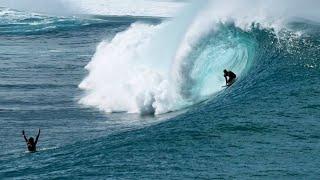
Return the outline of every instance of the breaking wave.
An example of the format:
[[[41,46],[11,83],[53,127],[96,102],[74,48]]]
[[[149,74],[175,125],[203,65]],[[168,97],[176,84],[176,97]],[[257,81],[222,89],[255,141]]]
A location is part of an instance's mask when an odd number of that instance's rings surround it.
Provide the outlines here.
[[[253,3],[246,1],[228,3],[220,1],[203,1],[192,3],[175,18],[158,24],[134,23],[125,31],[118,34],[110,41],[106,40],[100,43],[91,61],[86,67],[90,75],[78,86],[86,91],[86,95],[79,101],[83,104],[96,107],[107,112],[123,112],[147,114],[152,113],[159,114],[177,110],[202,101],[211,97],[223,89],[224,81],[222,74],[223,69],[232,69],[240,78],[244,76],[258,55],[260,56],[259,42],[253,32],[266,30],[275,36],[281,32],[287,31],[286,26],[289,20],[297,15],[305,18],[314,16],[304,12],[298,11],[296,6],[287,6],[288,10],[297,11],[281,13],[281,8],[291,3],[288,1],[280,3],[278,8],[271,8],[271,4],[260,1]],[[248,4],[255,8],[251,12],[246,9]]]

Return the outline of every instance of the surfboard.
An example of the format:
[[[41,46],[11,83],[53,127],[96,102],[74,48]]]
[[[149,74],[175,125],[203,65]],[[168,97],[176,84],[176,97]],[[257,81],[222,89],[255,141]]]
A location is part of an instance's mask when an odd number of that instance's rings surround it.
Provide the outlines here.
[[[222,86],[222,88],[227,88],[231,86],[236,82],[237,78],[235,79],[228,84],[229,85]]]

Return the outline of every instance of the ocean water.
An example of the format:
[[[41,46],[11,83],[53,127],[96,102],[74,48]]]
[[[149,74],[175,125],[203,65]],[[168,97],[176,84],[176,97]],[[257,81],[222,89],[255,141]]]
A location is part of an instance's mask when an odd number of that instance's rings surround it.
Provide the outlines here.
[[[143,14],[145,7],[126,11],[120,5],[122,12],[97,10],[93,4],[83,13],[68,15],[42,13],[5,7],[0,8],[0,141],[2,145],[0,153],[0,179],[216,179],[318,179],[320,175],[320,37],[319,15],[317,9],[319,4],[310,0],[301,4],[297,1],[284,1],[276,7],[272,4],[251,4],[259,13],[243,10],[249,2],[229,1],[234,5],[219,11],[226,4],[219,1],[194,1],[184,7],[175,4],[172,8],[179,8],[179,13],[173,14],[161,9],[154,15],[150,12]],[[42,129],[36,153],[28,153],[21,132],[24,128],[28,137],[36,135],[38,127]],[[225,68],[234,71],[238,76],[237,82],[228,88],[223,88],[224,82],[223,72]],[[293,13],[281,14],[283,5]]]

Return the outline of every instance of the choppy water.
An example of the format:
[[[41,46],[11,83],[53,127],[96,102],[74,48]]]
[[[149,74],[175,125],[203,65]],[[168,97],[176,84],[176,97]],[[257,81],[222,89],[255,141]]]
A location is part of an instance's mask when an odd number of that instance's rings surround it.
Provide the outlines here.
[[[174,63],[160,61],[136,61],[132,64],[132,59],[142,57],[139,47],[143,48],[150,46],[149,42],[162,42],[156,34],[166,34],[162,27],[166,19],[145,17],[111,16],[62,17],[42,15],[0,8],[0,141],[2,145],[0,156],[0,178],[33,179],[59,178],[76,179],[86,178],[107,179],[210,179],[216,178],[231,179],[272,179],[295,178],[317,179],[320,175],[320,131],[320,58],[320,24],[314,21],[298,20],[288,23],[287,28],[279,31],[254,24],[248,29],[243,29],[232,23],[218,23],[217,28],[201,37],[191,51],[184,58],[181,66],[179,57]],[[32,154],[26,152],[26,147],[21,136],[21,130],[25,129],[28,136],[34,136],[39,127],[43,130],[38,145],[39,152]],[[239,76],[238,81],[228,89],[221,88],[223,81],[222,71],[225,67],[234,70]],[[147,75],[151,80],[142,78],[135,71],[125,75],[119,73],[130,71],[137,64],[147,65]],[[175,80],[162,75],[169,69],[179,76]],[[168,48],[173,48],[176,41],[182,39],[168,39]],[[158,111],[158,116],[143,114]],[[137,79],[124,80],[137,74]],[[125,99],[119,96],[118,92],[124,93]],[[175,93],[169,93],[174,84]],[[121,112],[109,114],[105,111]],[[126,111],[137,112],[128,115]],[[118,75],[110,77],[110,73]]]

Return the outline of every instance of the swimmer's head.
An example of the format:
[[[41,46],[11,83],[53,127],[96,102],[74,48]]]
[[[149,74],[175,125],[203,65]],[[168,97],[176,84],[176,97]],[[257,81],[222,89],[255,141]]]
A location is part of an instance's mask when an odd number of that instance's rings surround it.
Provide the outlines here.
[[[34,138],[32,137],[30,137],[29,140],[30,143],[34,143]]]

